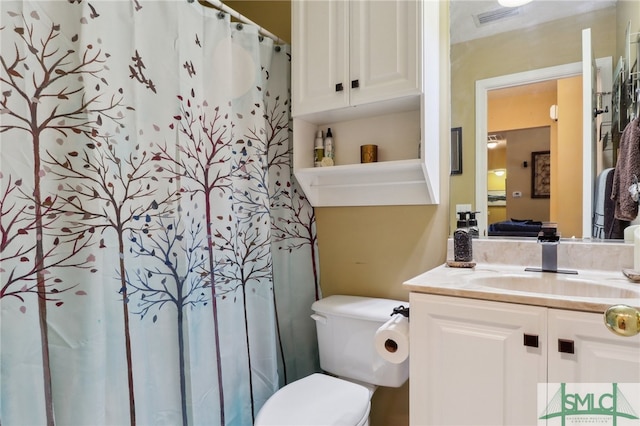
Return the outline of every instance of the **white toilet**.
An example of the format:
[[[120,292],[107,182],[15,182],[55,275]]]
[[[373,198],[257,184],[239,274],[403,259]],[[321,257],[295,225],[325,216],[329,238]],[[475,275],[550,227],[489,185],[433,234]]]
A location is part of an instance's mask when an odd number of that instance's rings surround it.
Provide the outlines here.
[[[277,391],[264,405],[256,417],[254,426],[327,426],[331,425],[350,426],[368,426],[371,397],[377,386],[399,387],[405,383],[409,375],[409,363],[408,359],[399,364],[389,363],[377,353],[374,343],[374,337],[377,329],[390,319],[393,309],[401,305],[408,306],[407,302],[385,299],[337,295],[327,297],[313,303],[312,308],[317,331],[321,369],[329,374],[313,374],[289,384]]]

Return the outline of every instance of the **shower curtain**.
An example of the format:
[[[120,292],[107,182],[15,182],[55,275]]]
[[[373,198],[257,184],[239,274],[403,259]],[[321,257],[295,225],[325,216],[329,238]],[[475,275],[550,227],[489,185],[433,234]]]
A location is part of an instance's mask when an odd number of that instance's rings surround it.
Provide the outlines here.
[[[275,46],[271,39],[259,37],[256,27],[231,23],[228,15],[192,2],[182,1],[1,1],[0,210],[0,425],[251,425],[260,407],[277,388],[318,369],[315,329],[309,316],[311,303],[319,297],[315,220],[313,211],[292,177],[289,84],[290,56],[288,46]]]

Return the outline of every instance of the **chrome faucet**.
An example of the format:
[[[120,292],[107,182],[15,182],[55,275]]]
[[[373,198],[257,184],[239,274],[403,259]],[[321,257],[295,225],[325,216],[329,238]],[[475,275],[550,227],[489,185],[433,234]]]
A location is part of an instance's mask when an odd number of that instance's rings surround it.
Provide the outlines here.
[[[544,223],[537,237],[538,244],[541,244],[542,250],[542,272],[557,272],[557,250],[560,240],[560,236],[557,232],[557,223]]]
[[[558,268],[557,251],[560,240],[560,235],[557,230],[557,223],[549,222],[544,222],[537,236],[537,242],[541,245],[542,251],[542,268],[526,268],[525,271],[577,274],[577,271],[567,270],[559,270]]]

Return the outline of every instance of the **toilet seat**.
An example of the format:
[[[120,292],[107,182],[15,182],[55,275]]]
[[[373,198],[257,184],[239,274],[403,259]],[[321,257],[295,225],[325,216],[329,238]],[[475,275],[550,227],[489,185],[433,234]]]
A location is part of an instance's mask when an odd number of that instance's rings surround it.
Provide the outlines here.
[[[349,425],[358,426],[367,424],[370,408],[370,392],[366,387],[327,375],[315,373],[285,386],[279,390],[264,404],[255,421],[254,426],[322,426],[337,425],[344,426]]]

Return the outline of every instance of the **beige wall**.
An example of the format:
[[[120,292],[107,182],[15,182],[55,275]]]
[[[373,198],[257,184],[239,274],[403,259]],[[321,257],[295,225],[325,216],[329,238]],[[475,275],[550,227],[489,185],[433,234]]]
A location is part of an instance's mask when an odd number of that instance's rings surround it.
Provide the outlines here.
[[[625,55],[626,44],[625,35],[625,29],[630,21],[630,25],[631,33],[636,33],[640,32],[640,1],[636,0],[618,0],[617,3],[616,55],[614,55],[614,68],[618,59],[618,58]],[[636,57],[632,55],[632,60]]]
[[[290,0],[222,0],[222,2],[240,13],[278,37],[287,42],[291,42],[291,4]]]
[[[535,69],[581,61],[581,31],[585,28],[592,28],[593,53],[597,57],[615,56],[616,47],[616,8],[608,8],[603,10],[545,24],[517,32],[510,32],[469,42],[459,43],[451,47],[451,126],[463,128],[463,175],[451,176],[450,199],[451,211],[450,216],[453,221],[455,205],[461,203],[475,203],[475,81]],[[618,1],[629,8],[633,7],[637,9],[637,5],[630,6],[631,1]]]
[[[502,145],[492,149],[488,149],[487,160],[488,168],[489,170],[496,169],[506,169],[506,145]],[[499,179],[495,179],[495,174],[494,177],[488,177],[488,189],[493,190],[504,189],[504,178]]]
[[[556,207],[552,208],[553,213],[552,220],[560,224],[559,229],[563,237],[582,236],[582,213],[581,209],[583,197],[580,189],[583,183],[581,171],[582,167],[582,146],[583,142],[582,121],[582,112],[580,108],[566,108],[562,106],[574,103],[576,99],[582,99],[582,76],[558,80],[558,106],[557,141],[555,145],[555,152],[552,152],[553,157],[558,159],[556,166],[552,171],[552,193],[557,193],[559,197],[552,197]]]
[[[492,223],[504,221],[508,219],[506,206],[488,206],[488,223]]]
[[[488,170],[503,169],[507,168],[506,152],[507,152],[506,146],[499,146],[495,148],[488,150]],[[506,191],[506,180],[507,176],[506,172],[503,176],[498,176],[491,171],[487,176],[487,184],[488,190],[497,191]],[[488,223],[500,222],[506,220],[507,216],[507,211],[506,206],[488,206]]]
[[[502,131],[538,127],[549,126],[552,122],[549,113],[550,106],[557,103],[555,85],[543,85],[544,90],[536,92],[532,94],[516,94],[512,96],[505,96],[495,97],[490,94],[488,100],[487,128],[489,133],[499,133]]]
[[[531,192],[531,177],[533,168],[532,161],[532,152],[550,151],[550,129],[548,125],[544,127],[528,128],[510,131],[506,133],[507,141],[507,167],[508,171],[507,186],[507,217],[523,220],[549,221],[550,213],[550,198],[533,198]],[[521,193],[522,197],[513,197],[512,193],[517,191]],[[522,164],[527,161],[527,168]]]

